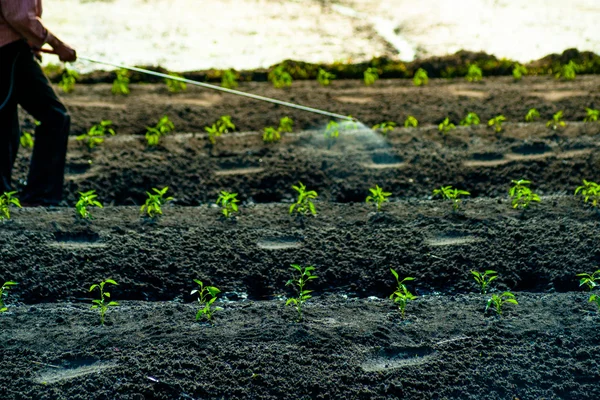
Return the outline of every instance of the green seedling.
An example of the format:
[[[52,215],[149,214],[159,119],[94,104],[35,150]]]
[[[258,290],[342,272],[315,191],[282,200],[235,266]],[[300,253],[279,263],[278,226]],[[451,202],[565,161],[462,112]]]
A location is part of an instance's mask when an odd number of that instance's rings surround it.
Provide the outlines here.
[[[379,71],[375,68],[368,68],[368,69],[364,71],[363,75],[364,77],[364,81],[367,86],[369,86],[375,83],[379,78]]]
[[[583,185],[576,188],[574,195],[576,196],[579,194],[583,198],[585,203],[591,202],[592,206],[596,209],[600,203],[600,185],[594,182],[588,181],[584,179],[583,181]]]
[[[415,72],[413,79],[413,82],[415,86],[422,86],[427,85],[429,80],[427,72],[424,69],[420,68]]]
[[[231,121],[231,117],[228,115],[224,115],[219,118],[216,122],[209,127],[205,127],[205,131],[206,131],[208,135],[209,141],[212,145],[216,145],[216,138],[220,136],[236,129],[235,124]]]
[[[507,291],[499,295],[494,293],[487,302],[485,311],[487,312],[491,305],[498,315],[502,315],[502,309],[504,305],[508,303],[518,305],[518,303],[513,293]]]
[[[88,148],[90,150],[99,145],[103,143],[105,138],[106,134],[115,135],[115,131],[111,127],[113,121],[107,120],[102,120],[99,124],[92,126],[86,134],[83,134],[76,137],[76,140],[83,141]]]
[[[95,189],[87,192],[79,192],[80,197],[75,206],[78,216],[82,219],[93,219],[92,214],[88,211],[88,207],[94,207],[103,208],[102,203],[97,200],[97,194],[95,194]]]
[[[29,132],[24,131],[21,133],[20,140],[20,145],[25,148],[30,148],[30,149],[34,147],[34,143],[33,134]]]
[[[527,113],[525,117],[525,121],[528,122],[534,122],[535,120],[540,118],[540,115],[538,111],[534,108],[531,108]]]
[[[498,115],[488,121],[488,125],[489,127],[493,127],[496,133],[500,133],[502,130],[502,125],[506,120],[505,116],[501,115]]]
[[[274,128],[275,127],[265,127],[263,133],[263,141],[266,143],[270,143],[278,141],[281,139],[281,135],[279,130]]]
[[[236,73],[231,69],[230,69],[223,71],[221,78],[221,86],[225,88],[232,89],[234,89],[238,87],[238,83],[237,81],[238,77]]]
[[[231,218],[234,214],[238,212],[238,205],[239,201],[237,198],[238,193],[230,193],[226,191],[221,191],[219,196],[215,204],[222,206],[222,214],[227,218]]]
[[[166,84],[169,92],[174,93],[178,93],[186,90],[188,85],[184,82],[178,80],[168,79],[168,78],[164,80]],[[171,73],[168,75],[178,78],[183,78],[183,76],[179,74],[175,73]]]
[[[286,71],[284,66],[280,65],[272,70],[269,74],[268,78],[273,84],[275,88],[279,88],[290,87],[293,81],[292,76]]]
[[[586,108],[586,117],[584,118],[584,122],[588,122],[589,123],[598,121],[600,117],[600,110],[588,108]]]
[[[297,186],[295,185],[291,187],[298,193],[298,197],[296,203],[290,206],[289,211],[290,216],[295,213],[297,215],[301,215],[305,216],[309,214],[316,216],[317,214],[316,208],[312,200],[316,199],[318,195],[316,191],[307,191],[305,185],[300,181]]]
[[[478,125],[480,124],[480,119],[478,115],[477,114],[473,112],[469,112],[466,116],[460,123],[461,126],[465,126]]]
[[[75,70],[67,68],[66,67],[62,74],[61,79],[58,85],[61,90],[66,93],[70,93],[74,91],[76,83],[80,76]]]
[[[397,282],[397,287],[394,292],[390,295],[390,299],[393,299],[394,303],[397,305],[403,319],[404,319],[405,315],[405,310],[407,305],[409,301],[415,300],[418,297],[414,295],[406,288],[405,282],[415,280],[411,277],[406,277],[402,280],[399,279],[399,275],[395,270],[390,268],[391,272],[395,278]]]
[[[519,81],[522,79],[523,75],[526,75],[528,71],[526,67],[520,64],[515,64],[515,65],[512,72],[513,77],[515,81]]]
[[[600,269],[591,274],[585,273],[576,274],[580,279],[580,286],[586,286],[589,292],[593,290],[600,285]],[[599,313],[600,311],[600,296],[595,294],[591,294],[588,302],[594,302],[597,306]]]
[[[293,127],[294,123],[293,119],[286,116],[286,117],[281,118],[280,121],[278,129],[281,132],[285,132],[290,133],[293,131]]]
[[[100,299],[93,300],[91,309],[99,309],[101,325],[104,325],[105,321],[105,314],[109,307],[115,307],[120,304],[114,301],[110,301],[111,296],[109,292],[104,291],[105,284],[119,285],[118,283],[111,279],[107,279],[97,284],[95,284],[90,287],[89,292],[91,292],[97,288],[100,290]]]
[[[120,69],[116,71],[116,78],[113,82],[112,88],[111,90],[113,95],[128,95],[130,92],[129,86],[130,80],[129,75],[130,77],[130,72],[125,69]]]
[[[471,273],[474,277],[475,280],[480,287],[481,293],[486,295],[489,284],[494,280],[498,278],[496,271],[491,270],[487,270],[483,273],[476,271],[471,271]]]
[[[173,123],[165,114],[159,121],[155,127],[147,127],[147,131],[145,137],[147,141],[148,146],[158,146],[161,137],[166,135],[171,132],[176,128]]]
[[[383,189],[376,185],[375,188],[370,188],[371,195],[367,196],[366,203],[375,203],[376,207],[376,211],[379,212],[383,203],[387,201],[389,197],[393,194],[389,192],[384,192]]]
[[[560,69],[555,75],[555,79],[574,80],[576,77],[576,75],[579,70],[579,65],[578,65],[574,62],[572,60],[567,64],[563,65]]]
[[[191,291],[191,294],[198,294],[198,303],[200,307],[196,315],[196,321],[205,320],[213,323],[213,316],[215,312],[223,308],[217,307],[212,307],[217,298],[217,296],[221,291],[217,288],[213,286],[205,286],[202,281],[195,279],[194,278],[194,282],[198,284],[199,288]]]
[[[560,127],[565,127],[566,123],[563,119],[563,111],[559,111],[553,115],[552,119],[547,122],[546,126],[551,128],[554,130],[558,129]]]
[[[453,210],[455,213],[459,209],[461,202],[460,196],[469,196],[471,192],[456,189],[451,186],[443,186],[438,189],[433,189],[433,196],[440,196],[445,199],[452,201],[453,206]]]
[[[600,270],[598,270],[591,274],[587,273],[580,273],[575,276],[580,277],[580,287],[584,286],[590,291],[599,286],[600,286]]]
[[[0,313],[3,313],[8,311],[8,309],[5,304],[4,302],[4,298],[8,295],[7,292],[9,290],[17,284],[16,282],[8,281],[3,284],[0,288]]]
[[[449,117],[445,118],[443,122],[438,125],[438,129],[443,135],[447,135],[450,131],[456,129],[456,126],[452,123],[450,122]]]
[[[312,297],[310,293],[314,291],[305,289],[307,282],[318,277],[312,273],[316,269],[312,266],[303,267],[299,265],[293,264],[291,265],[293,272],[297,272],[299,276],[293,277],[287,282],[285,286],[292,286],[296,288],[297,292],[297,297],[289,298],[286,302],[286,306],[290,305],[294,305],[298,313],[298,317],[297,321],[300,322],[303,320],[303,304]]]
[[[146,211],[147,216],[153,219],[163,214],[162,210],[162,206],[168,202],[173,200],[173,197],[165,197],[166,192],[168,191],[168,187],[164,187],[164,188],[160,190],[156,188],[151,189],[155,193],[146,192],[148,197],[146,200],[145,204],[141,207],[140,211],[142,214]]]
[[[414,128],[418,127],[419,122],[418,121],[414,116],[408,116],[404,122],[404,127],[408,128],[410,127],[414,127]]]
[[[328,139],[334,139],[339,137],[339,123],[335,121],[330,121],[327,125],[325,132],[325,137]]]
[[[385,135],[386,134],[394,130],[395,127],[397,126],[395,122],[387,121],[389,122],[383,122],[379,124],[373,125],[372,130],[378,131]]]
[[[472,82],[481,81],[483,77],[482,70],[475,64],[471,64],[469,67],[466,77],[466,81]]]
[[[0,197],[0,221],[9,220],[11,216],[10,211],[10,206],[14,206],[20,208],[22,207],[18,199],[14,195],[18,192],[14,191],[11,192],[7,192],[3,193]]]
[[[525,209],[529,207],[532,202],[537,202],[538,204],[541,200],[538,194],[533,193],[529,186],[531,182],[527,180],[522,179],[517,181],[511,180],[514,186],[510,188],[509,193],[512,200],[512,207],[515,209]]]
[[[318,72],[317,79],[318,83],[323,86],[329,86],[332,80],[336,79],[336,75],[332,74],[321,68]]]

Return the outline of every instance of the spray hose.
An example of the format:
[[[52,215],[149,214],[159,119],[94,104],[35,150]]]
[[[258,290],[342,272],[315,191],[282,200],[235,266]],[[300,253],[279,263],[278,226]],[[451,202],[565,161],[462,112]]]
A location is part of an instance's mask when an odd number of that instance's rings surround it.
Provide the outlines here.
[[[342,120],[351,121],[357,121],[354,118],[347,116],[297,104],[240,91],[226,88],[219,86],[157,72],[135,67],[126,66],[104,61],[81,56],[78,56],[78,59],[97,64],[104,65],[136,72],[148,75],[185,83],[210,89],[245,97],[286,107],[293,108]],[[55,54],[51,50],[41,49],[40,51],[51,54]]]

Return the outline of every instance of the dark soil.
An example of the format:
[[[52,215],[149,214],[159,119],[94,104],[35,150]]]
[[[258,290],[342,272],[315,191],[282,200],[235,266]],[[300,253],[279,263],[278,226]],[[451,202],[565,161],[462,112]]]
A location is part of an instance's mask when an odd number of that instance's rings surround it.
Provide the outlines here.
[[[401,121],[413,113],[425,127],[416,129],[398,129],[384,137],[367,130],[343,130],[339,139],[328,143],[323,136],[326,119],[200,90],[171,96],[159,85],[137,85],[129,98],[112,98],[107,85],[88,85],[65,97],[72,112],[75,134],[102,119],[113,119],[119,134],[91,152],[72,138],[67,164],[66,207],[14,209],[13,219],[0,224],[0,281],[18,281],[5,300],[10,312],[0,314],[0,391],[5,399],[400,399],[600,399],[598,358],[600,317],[578,284],[577,273],[595,271],[600,263],[600,215],[572,195],[582,179],[598,181],[600,124],[582,124],[584,107],[598,108],[600,77],[588,76],[569,83],[531,77],[518,84],[503,78],[488,79],[481,84],[436,80],[428,88],[412,88],[408,82],[383,81],[368,89],[348,80],[323,89],[310,82],[295,83],[291,90],[277,91],[266,84],[246,83],[242,89],[356,116],[369,125],[387,120]],[[314,296],[307,305],[305,322],[295,322],[294,311],[283,304],[292,291],[286,285],[292,263],[315,266],[318,279],[309,282]],[[502,318],[484,312],[487,296],[477,294],[470,270],[498,270],[492,291],[513,290],[520,305],[508,305]],[[215,325],[195,322],[194,278],[221,288]],[[109,311],[106,327],[99,326],[97,314],[90,309],[90,285],[108,277],[120,282],[110,292],[122,305]],[[298,179],[319,192],[317,217],[291,218],[288,211]],[[528,178],[543,201],[524,212],[513,210],[506,195],[512,179]],[[164,216],[153,222],[140,217],[140,207],[149,188],[168,186],[176,200],[164,207]],[[409,304],[405,321],[388,298],[395,285],[389,268],[415,278],[408,287],[420,297]],[[140,134],[166,112],[179,128],[156,149],[147,149]],[[294,117],[298,130],[274,145],[263,145],[259,130],[286,115]],[[107,208],[91,210],[96,219],[87,222],[76,219],[73,207],[78,191],[95,189]],[[232,115],[240,131],[220,138],[211,148],[201,128],[224,114]],[[220,190],[237,191],[242,201],[240,215],[228,222],[213,204]],[[449,202],[430,198],[432,188],[448,184],[472,192],[455,214]],[[478,127],[460,127],[443,138],[435,125],[448,115],[457,123],[469,110],[479,113],[484,124]],[[375,183],[394,194],[379,214],[363,200]],[[552,131],[544,122],[557,110],[565,110],[567,127]],[[499,135],[486,128],[485,122],[500,112],[510,119]],[[16,168],[16,186],[23,186],[29,153],[22,150]],[[543,120],[532,124],[519,123],[530,107],[539,108]]]

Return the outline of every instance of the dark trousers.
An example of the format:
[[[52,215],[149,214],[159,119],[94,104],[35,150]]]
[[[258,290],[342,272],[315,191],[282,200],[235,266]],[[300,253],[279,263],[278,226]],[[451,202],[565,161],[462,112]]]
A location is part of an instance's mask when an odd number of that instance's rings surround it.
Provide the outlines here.
[[[41,123],[35,129],[35,142],[26,186],[20,197],[22,202],[49,204],[58,204],[62,198],[65,162],[70,122],[70,117],[65,107],[57,96],[25,41],[17,41],[0,48],[0,157],[0,194],[12,190],[11,175],[20,142],[20,129],[18,115],[18,104]],[[10,89],[12,80],[12,92]]]

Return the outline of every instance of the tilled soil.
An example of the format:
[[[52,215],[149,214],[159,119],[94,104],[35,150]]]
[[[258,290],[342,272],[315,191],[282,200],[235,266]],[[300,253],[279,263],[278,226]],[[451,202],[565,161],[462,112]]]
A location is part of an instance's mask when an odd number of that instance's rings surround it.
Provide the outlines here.
[[[597,399],[600,395],[597,354],[600,349],[599,316],[591,314],[585,293],[557,294],[517,294],[518,306],[505,306],[503,318],[484,314],[485,297],[481,295],[427,296],[408,304],[406,320],[402,320],[389,299],[363,300],[333,296],[313,298],[306,307],[304,323],[294,322],[295,311],[285,307],[283,301],[225,303],[222,310],[215,313],[215,325],[194,322],[195,306],[178,302],[160,303],[125,302],[108,312],[106,327],[99,326],[98,316],[85,305],[68,303],[11,307],[11,312],[0,316],[3,328],[0,355],[2,359],[0,389],[6,399],[320,399],[574,399]]]

